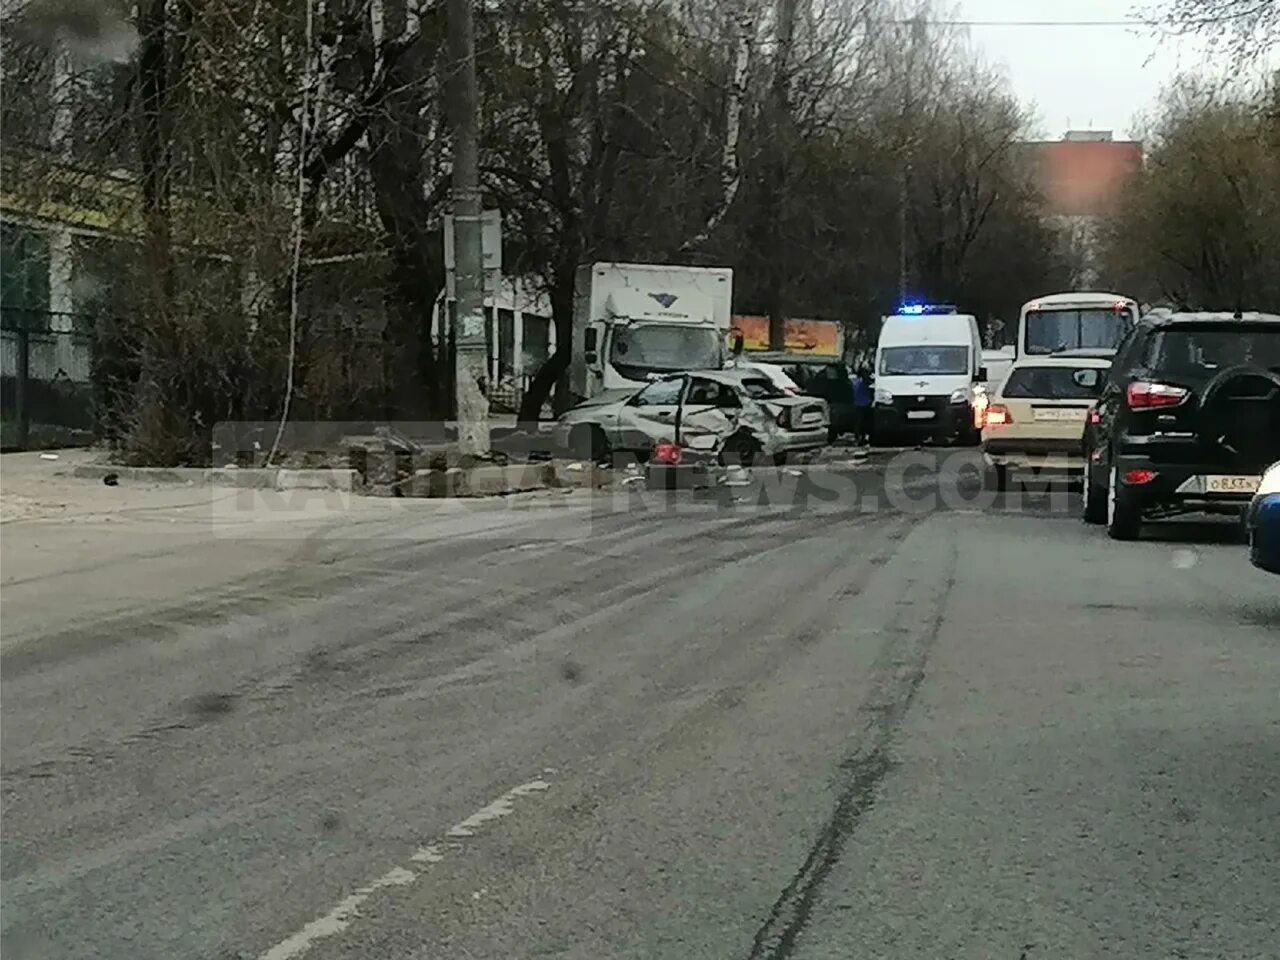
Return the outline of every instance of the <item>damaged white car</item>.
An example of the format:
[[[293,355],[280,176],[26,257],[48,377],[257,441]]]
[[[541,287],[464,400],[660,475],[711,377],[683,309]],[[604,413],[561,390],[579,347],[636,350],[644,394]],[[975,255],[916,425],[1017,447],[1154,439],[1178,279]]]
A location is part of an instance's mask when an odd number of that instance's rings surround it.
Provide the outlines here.
[[[555,433],[557,445],[581,459],[606,460],[615,452],[633,453],[646,459],[659,443],[688,447],[713,447],[746,462],[766,458],[780,464],[790,455],[823,447],[828,440],[829,414],[826,402],[818,397],[790,395],[774,385],[767,376],[747,368],[673,374],[656,380],[626,398],[595,400],[569,411],[558,421]]]

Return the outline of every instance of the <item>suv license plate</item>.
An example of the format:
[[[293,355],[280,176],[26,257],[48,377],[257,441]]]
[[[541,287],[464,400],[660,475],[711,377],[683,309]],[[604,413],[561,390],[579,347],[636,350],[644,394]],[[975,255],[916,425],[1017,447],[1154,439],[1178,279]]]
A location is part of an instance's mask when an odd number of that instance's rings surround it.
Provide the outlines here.
[[[1255,493],[1260,485],[1261,476],[1253,475],[1211,475],[1206,477],[1206,490],[1210,493],[1238,493],[1251,494]]]
[[[935,412],[930,410],[913,410],[907,412],[906,417],[910,420],[934,419]]]

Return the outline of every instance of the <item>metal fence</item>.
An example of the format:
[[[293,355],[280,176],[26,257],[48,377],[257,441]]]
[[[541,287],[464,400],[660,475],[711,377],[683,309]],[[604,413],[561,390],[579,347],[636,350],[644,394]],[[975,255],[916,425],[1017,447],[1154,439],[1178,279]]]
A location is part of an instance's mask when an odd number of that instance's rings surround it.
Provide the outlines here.
[[[84,444],[94,439],[96,423],[94,393],[91,377],[93,342],[91,321],[83,315],[5,307],[0,307],[0,446],[7,450],[35,449]]]

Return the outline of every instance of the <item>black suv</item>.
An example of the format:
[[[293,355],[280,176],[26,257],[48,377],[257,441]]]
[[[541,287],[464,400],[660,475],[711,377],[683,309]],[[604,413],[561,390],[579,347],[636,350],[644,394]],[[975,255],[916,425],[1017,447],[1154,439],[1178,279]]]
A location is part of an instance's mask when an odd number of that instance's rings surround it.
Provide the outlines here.
[[[1100,400],[1090,416],[1084,436],[1085,477],[1084,520],[1106,525],[1112,538],[1123,540],[1137,539],[1144,521],[1193,512],[1238,513],[1246,507],[1265,468],[1280,458],[1280,315],[1253,313],[1161,313],[1142,317],[1118,348]]]

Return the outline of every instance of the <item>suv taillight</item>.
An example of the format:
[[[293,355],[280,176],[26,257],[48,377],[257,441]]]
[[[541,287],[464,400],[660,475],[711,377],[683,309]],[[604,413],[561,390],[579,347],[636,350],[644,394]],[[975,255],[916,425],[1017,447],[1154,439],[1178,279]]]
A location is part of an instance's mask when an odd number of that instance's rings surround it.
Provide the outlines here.
[[[1131,409],[1147,409],[1174,406],[1182,403],[1190,393],[1185,388],[1157,382],[1141,381],[1134,381],[1126,388],[1126,402]]]

